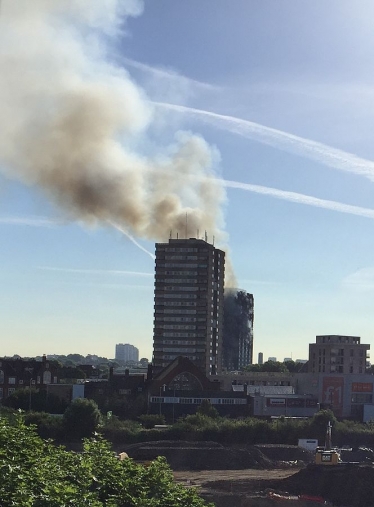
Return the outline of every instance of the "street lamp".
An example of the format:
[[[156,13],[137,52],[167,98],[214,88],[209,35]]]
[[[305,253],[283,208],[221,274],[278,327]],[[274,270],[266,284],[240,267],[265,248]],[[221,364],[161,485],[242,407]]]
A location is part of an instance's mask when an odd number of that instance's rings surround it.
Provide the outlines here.
[[[33,368],[29,367],[24,369],[26,370],[24,371],[28,371],[30,375],[29,384],[29,407],[28,409],[30,413],[31,409],[31,394],[32,376]]]
[[[176,386],[174,381],[173,390],[173,396],[172,413],[172,421],[174,425],[175,419],[175,402]]]
[[[161,394],[162,391],[165,391],[166,385],[167,384],[162,384],[164,385],[160,386],[159,391],[160,389],[159,398],[159,413],[160,417],[162,414],[162,409],[161,411],[162,404],[161,406],[162,401]]]

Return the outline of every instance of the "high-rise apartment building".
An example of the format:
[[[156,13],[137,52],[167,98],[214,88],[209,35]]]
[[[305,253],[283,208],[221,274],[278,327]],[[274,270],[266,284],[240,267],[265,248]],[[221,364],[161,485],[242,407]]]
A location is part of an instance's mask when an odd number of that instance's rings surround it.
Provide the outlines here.
[[[253,335],[254,313],[254,300],[253,295],[239,289],[226,289],[224,299],[223,345],[222,364],[228,370],[238,370],[253,363]]]
[[[115,359],[119,361],[126,362],[138,362],[139,360],[139,352],[138,348],[130,344],[118,344],[116,345],[115,354]]]
[[[156,372],[165,367],[178,356],[186,356],[207,375],[214,375],[220,371],[221,363],[224,283],[225,253],[202,239],[189,238],[191,239],[170,239],[168,243],[156,243],[155,295],[154,300],[154,341],[153,364]]]

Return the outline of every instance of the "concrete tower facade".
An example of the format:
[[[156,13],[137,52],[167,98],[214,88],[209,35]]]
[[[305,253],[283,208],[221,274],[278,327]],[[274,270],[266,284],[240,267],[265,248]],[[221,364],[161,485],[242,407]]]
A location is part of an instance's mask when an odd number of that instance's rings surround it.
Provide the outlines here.
[[[139,360],[139,352],[138,348],[130,344],[116,344],[115,353],[115,359],[121,361],[125,362],[129,361],[138,362]]]
[[[220,372],[222,344],[225,253],[202,239],[189,238],[191,239],[170,239],[168,243],[156,243],[154,310],[154,339],[153,364],[156,372],[165,367],[178,356],[186,356],[207,375],[214,375]]]

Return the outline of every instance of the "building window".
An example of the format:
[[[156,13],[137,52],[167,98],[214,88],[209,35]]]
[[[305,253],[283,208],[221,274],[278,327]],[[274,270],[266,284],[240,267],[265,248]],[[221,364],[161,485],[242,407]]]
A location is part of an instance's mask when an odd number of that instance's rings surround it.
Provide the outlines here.
[[[43,373],[43,383],[46,384],[51,384],[51,372],[48,370]]]
[[[8,384],[15,384],[16,382],[16,377],[9,377],[8,380]]]
[[[356,404],[358,403],[363,404],[372,403],[372,394],[364,393],[352,393],[351,402]]]
[[[131,394],[131,389],[119,389],[119,392],[118,390],[119,395],[127,395]]]
[[[4,371],[2,370],[0,370],[0,384],[4,384]]]

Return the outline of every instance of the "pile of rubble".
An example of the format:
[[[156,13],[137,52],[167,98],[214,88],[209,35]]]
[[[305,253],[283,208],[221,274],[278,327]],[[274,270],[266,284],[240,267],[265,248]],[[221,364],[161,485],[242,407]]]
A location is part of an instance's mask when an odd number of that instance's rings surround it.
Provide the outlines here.
[[[274,462],[263,454],[259,448],[253,446],[241,448],[226,447],[216,442],[198,442],[176,441],[157,441],[130,445],[124,449],[130,457],[138,461],[149,461],[154,459],[158,456],[165,456],[169,464],[173,470],[223,470],[227,469],[238,470],[253,468],[263,469],[270,468],[274,468]]]
[[[278,444],[262,444],[254,446],[258,449],[270,460],[273,462],[274,467],[289,467],[294,466],[300,468],[314,461],[314,453],[300,447],[290,445]]]
[[[293,475],[281,481],[277,484],[272,484],[271,487],[279,487],[291,493],[298,494],[302,493],[314,495],[320,495],[327,499],[335,505],[349,507],[373,507],[374,503],[374,469],[372,466],[360,465],[353,465],[349,466],[341,465],[335,466],[318,466],[304,469]]]

